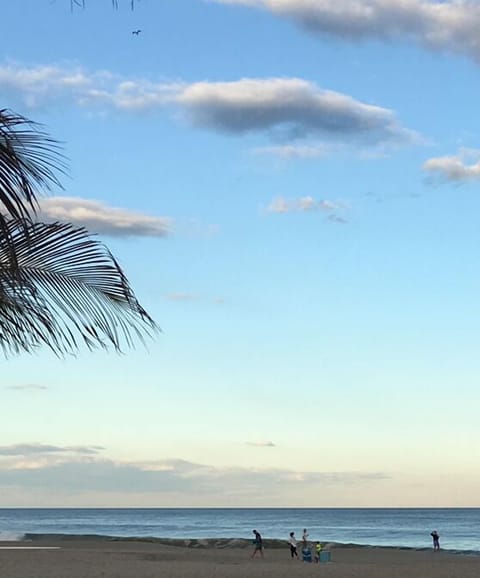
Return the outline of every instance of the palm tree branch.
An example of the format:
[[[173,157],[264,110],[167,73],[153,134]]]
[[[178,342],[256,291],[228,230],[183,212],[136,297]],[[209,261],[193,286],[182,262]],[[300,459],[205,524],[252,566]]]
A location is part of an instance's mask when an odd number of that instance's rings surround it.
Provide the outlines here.
[[[37,197],[44,192],[56,187],[63,188],[58,177],[58,173],[65,173],[66,169],[65,157],[61,154],[59,143],[50,137],[40,126],[22,116],[5,109],[0,109],[0,202],[3,206],[6,214],[15,219],[25,218],[34,213],[37,207]],[[1,220],[5,219],[4,215],[0,215]]]
[[[0,237],[0,305],[9,296],[11,303],[20,297],[20,302],[28,304],[27,322],[35,318],[42,327],[38,340],[43,341],[54,333],[53,349],[75,350],[78,344],[75,335],[79,336],[90,349],[96,346],[106,347],[110,343],[119,351],[124,343],[130,348],[138,338],[141,342],[145,333],[150,334],[158,329],[154,321],[141,306],[135,296],[122,270],[106,247],[83,229],[60,223],[47,224],[30,222],[25,230],[25,223],[7,219],[10,239],[13,243],[18,271],[12,276],[10,254],[5,242]]]

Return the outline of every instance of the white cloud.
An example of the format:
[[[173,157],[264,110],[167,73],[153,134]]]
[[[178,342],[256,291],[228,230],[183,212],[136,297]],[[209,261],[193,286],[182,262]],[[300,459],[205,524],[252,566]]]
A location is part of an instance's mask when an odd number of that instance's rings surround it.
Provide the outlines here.
[[[284,159],[313,159],[326,156],[332,149],[332,147],[322,143],[323,144],[309,145],[300,145],[290,144],[273,146],[259,147],[254,149],[253,152],[257,154],[262,154],[274,156]]]
[[[345,207],[344,203],[339,202],[335,202],[327,199],[321,199],[318,204],[320,209],[327,210],[334,210],[342,208],[346,208]]]
[[[281,214],[291,212],[292,208],[291,202],[288,201],[282,197],[277,197],[271,201],[267,208],[267,211],[272,213]]]
[[[272,200],[270,204],[267,207],[267,212],[281,214],[296,212],[305,212],[320,211],[329,213],[335,211],[345,211],[349,209],[349,205],[342,201],[334,201],[326,199],[321,199],[317,200],[310,196],[305,196],[292,199],[286,199],[283,197],[278,197]],[[337,214],[334,219],[332,214],[327,217],[331,220],[339,220],[336,222],[340,222],[340,218]]]
[[[252,442],[246,442],[247,445],[255,447],[262,447],[269,448],[276,447],[276,444],[271,441],[254,441]]]
[[[288,19],[312,34],[335,36],[344,40],[355,41],[372,39],[383,41],[397,40],[421,44],[433,50],[443,50],[469,56],[476,60],[480,60],[480,43],[477,38],[480,27],[480,3],[476,0],[444,0],[440,1],[416,0],[209,0],[216,3],[248,6],[266,10],[277,16]]]
[[[123,209],[112,207],[98,201],[91,200],[74,197],[48,197],[40,200],[40,210],[38,214],[39,219],[47,222],[56,221],[66,221],[85,228],[90,231],[110,236],[121,237],[145,236],[156,237],[166,237],[171,231],[172,221],[165,217],[155,217]]]
[[[304,197],[300,197],[298,201],[298,207],[300,211],[308,211],[315,210],[317,207],[317,202],[311,196],[308,196]]]
[[[480,180],[480,151],[471,149],[460,149],[459,154],[452,156],[437,157],[429,159],[423,164],[423,170],[431,173],[443,180],[457,182],[473,180]]]
[[[341,138],[358,138],[374,142],[387,141],[412,141],[416,135],[400,126],[391,110],[361,102],[341,93],[321,89],[314,84],[299,78],[268,78],[266,79],[244,79],[232,82],[202,82],[193,84],[185,88],[177,97],[177,102],[184,108],[193,125],[228,133],[239,134],[255,131],[277,131],[279,135],[289,139],[306,137],[317,134]]]
[[[51,104],[63,100],[81,107],[107,109],[111,108],[127,112],[135,112],[162,109],[167,105],[176,107],[193,126],[238,135],[253,131],[271,133],[284,140],[320,135],[350,142],[354,139],[376,144],[385,142],[392,143],[412,142],[418,135],[400,126],[392,110],[358,101],[347,95],[323,89],[308,81],[297,78],[247,78],[232,82],[158,83],[143,79],[124,79],[107,72],[88,72],[81,69],[55,66],[23,67],[11,65],[0,66],[0,94],[19,98],[30,107]],[[270,149],[270,153],[292,156],[310,157],[322,154],[322,147],[315,145],[297,147]]]
[[[137,80],[135,81],[120,81],[108,88],[101,90],[92,87],[90,90],[84,92],[79,99],[79,104],[86,106],[96,104],[112,106],[117,109],[128,111],[138,111],[153,110],[164,106],[170,102],[173,102],[181,86],[173,83],[155,83],[143,80]]]
[[[38,391],[47,390],[48,388],[47,386],[38,384],[19,384],[17,385],[5,386],[5,389],[7,389],[19,391]]]
[[[97,105],[132,111],[153,109],[168,103],[178,90],[180,86],[175,83],[156,83],[144,80],[126,80],[107,71],[90,72],[78,67],[65,67],[53,65],[29,67],[24,67],[14,64],[0,65],[0,94],[18,95],[28,107],[42,106],[63,100],[67,102],[72,101],[76,104],[83,107]]]

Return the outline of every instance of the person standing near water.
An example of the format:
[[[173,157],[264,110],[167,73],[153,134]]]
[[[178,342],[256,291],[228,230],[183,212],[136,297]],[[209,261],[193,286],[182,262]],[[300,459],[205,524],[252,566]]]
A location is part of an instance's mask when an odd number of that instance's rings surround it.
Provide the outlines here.
[[[297,547],[297,543],[294,534],[293,530],[289,535],[289,540],[291,559],[296,558],[298,559]]]
[[[306,528],[303,529],[302,540],[303,544],[303,548],[306,548],[308,545],[308,537],[309,535]]]
[[[254,550],[251,556],[253,559],[256,555],[259,551],[262,558],[264,557],[263,550],[263,543],[262,538],[260,534],[257,530],[253,530],[254,536],[255,534],[254,543]]]
[[[435,529],[431,534],[433,541],[433,549],[434,551],[438,551],[440,550],[439,537],[440,537],[437,531]]]

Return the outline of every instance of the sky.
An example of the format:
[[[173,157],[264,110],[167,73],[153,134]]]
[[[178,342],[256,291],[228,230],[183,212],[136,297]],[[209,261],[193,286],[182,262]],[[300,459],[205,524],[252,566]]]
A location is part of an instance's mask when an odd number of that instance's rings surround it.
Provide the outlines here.
[[[480,117],[477,110],[480,85],[479,1],[362,0],[137,0],[132,12],[129,1],[87,0],[85,9],[71,8],[69,0],[17,0],[2,4],[2,50],[0,61],[0,104],[43,124],[62,143],[70,165],[63,187],[40,201],[44,221],[67,220],[97,233],[121,263],[139,299],[163,330],[157,337],[124,353],[81,350],[77,356],[59,359],[47,351],[2,360],[0,474],[0,507],[42,506],[203,507],[442,507],[479,506],[480,360],[477,352],[480,323]]]

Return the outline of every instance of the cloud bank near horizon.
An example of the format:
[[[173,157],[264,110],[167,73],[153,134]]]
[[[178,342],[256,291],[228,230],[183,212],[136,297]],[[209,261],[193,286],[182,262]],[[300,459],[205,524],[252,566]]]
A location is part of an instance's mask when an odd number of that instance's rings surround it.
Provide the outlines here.
[[[478,40],[478,31],[480,27],[480,3],[472,0],[445,0],[439,1],[417,0],[309,0],[207,0],[216,4],[236,5],[266,10],[278,17],[289,20],[302,29],[313,35],[334,37],[345,41],[354,42],[372,40],[387,42],[396,41],[413,42],[434,51],[444,51],[467,56],[480,63],[480,44]]]
[[[34,492],[47,488],[52,494],[67,495],[81,495],[95,492],[133,494],[144,493],[159,496],[172,494],[185,497],[196,495],[210,501],[222,494],[241,501],[255,499],[259,496],[270,495],[287,490],[297,491],[300,487],[304,489],[317,486],[347,486],[360,483],[376,483],[390,478],[385,472],[340,472],[298,471],[274,468],[257,469],[244,467],[216,467],[180,459],[161,459],[149,462],[117,461],[101,457],[97,454],[104,449],[100,446],[61,446],[37,444],[18,444],[0,447],[0,487],[10,487]]]
[[[96,455],[105,449],[103,446],[90,445],[70,446],[63,446],[35,443],[37,444],[17,444],[5,446],[0,446],[0,456],[20,456],[23,458],[30,456],[35,456],[53,454],[71,454],[88,455]],[[0,469],[2,464],[0,463]]]
[[[401,126],[392,110],[360,101],[348,95],[324,89],[309,81],[299,78],[245,78],[231,82],[157,83],[142,79],[125,79],[108,72],[88,72],[80,68],[55,66],[24,67],[12,64],[0,66],[0,93],[18,98],[28,107],[33,108],[63,101],[83,108],[103,110],[113,109],[127,113],[161,110],[172,107],[180,112],[190,126],[236,136],[257,131],[284,141],[319,136],[348,141],[355,139],[372,143],[409,143],[418,141],[417,133]],[[320,151],[311,147],[294,151],[302,155],[317,155]]]

